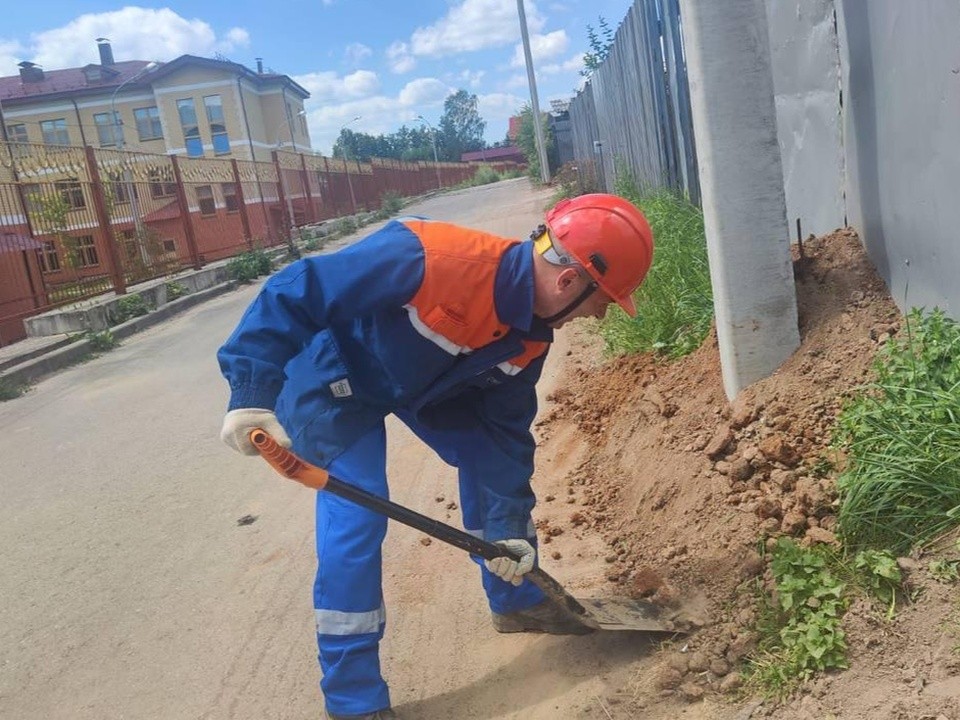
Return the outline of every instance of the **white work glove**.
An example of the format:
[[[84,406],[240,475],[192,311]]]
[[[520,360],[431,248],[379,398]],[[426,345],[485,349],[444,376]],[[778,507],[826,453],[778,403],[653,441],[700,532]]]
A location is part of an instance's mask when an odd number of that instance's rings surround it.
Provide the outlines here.
[[[487,569],[505,581],[511,583],[515,586],[519,586],[523,580],[523,575],[533,569],[536,556],[536,551],[530,543],[523,539],[508,539],[493,543],[504,548],[520,558],[519,562],[507,557],[499,557],[492,560],[485,560],[484,563]]]
[[[221,440],[235,450],[246,455],[257,455],[258,451],[251,442],[249,437],[252,430],[260,428],[270,435],[280,445],[286,448],[290,447],[292,442],[282,426],[277,419],[273,411],[259,408],[241,408],[229,411],[225,416],[220,435]]]

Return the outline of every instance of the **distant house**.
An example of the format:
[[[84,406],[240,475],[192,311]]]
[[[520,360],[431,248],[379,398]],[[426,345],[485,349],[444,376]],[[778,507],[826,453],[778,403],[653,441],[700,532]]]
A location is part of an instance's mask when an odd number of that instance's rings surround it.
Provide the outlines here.
[[[183,55],[167,63],[115,59],[108,39],[98,39],[100,62],[66,69],[45,69],[27,60],[19,63],[19,75],[0,77],[0,120],[3,139],[15,143],[39,143],[50,146],[90,146],[194,157],[224,157],[242,160],[270,160],[270,152],[278,146],[309,150],[311,145],[302,105],[310,93],[286,75],[264,71],[259,60],[256,72],[231,61]]]
[[[519,164],[526,164],[526,159],[519,147],[513,145],[508,146],[489,148],[483,150],[465,153],[461,155],[461,162],[515,162]]]

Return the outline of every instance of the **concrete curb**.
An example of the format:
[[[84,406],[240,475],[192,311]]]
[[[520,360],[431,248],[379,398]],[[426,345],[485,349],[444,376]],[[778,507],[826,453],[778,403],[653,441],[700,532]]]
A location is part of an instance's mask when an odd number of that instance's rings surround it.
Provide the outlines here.
[[[76,342],[74,338],[70,337],[66,337],[58,341],[11,358],[4,360],[0,360],[0,373],[8,368],[13,367],[30,360],[50,353],[66,345]]]
[[[13,387],[20,387],[31,384],[44,377],[81,361],[95,352],[90,341],[82,337],[77,339],[66,339],[60,343],[34,351],[26,359],[18,358],[15,365],[7,360],[8,368],[0,373],[0,380]],[[115,339],[121,340],[166,320],[175,315],[237,287],[238,283],[234,279],[230,281],[178,298],[145,315],[134,318],[109,329]]]

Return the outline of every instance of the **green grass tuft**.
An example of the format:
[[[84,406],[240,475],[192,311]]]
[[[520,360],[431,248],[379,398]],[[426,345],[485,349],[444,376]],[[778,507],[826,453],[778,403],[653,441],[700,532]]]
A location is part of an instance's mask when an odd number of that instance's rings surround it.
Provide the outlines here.
[[[618,354],[652,351],[672,359],[684,356],[700,346],[710,330],[713,319],[713,304],[702,212],[684,198],[663,190],[642,193],[627,175],[622,174],[617,186],[618,193],[640,207],[653,231],[655,248],[652,266],[644,282],[634,296],[638,310],[637,318],[630,318],[617,307],[611,309],[599,330],[609,353]]]
[[[861,389],[846,406],[838,419],[834,443],[847,454],[847,464],[837,478],[840,506],[838,527],[845,542],[850,548],[888,548],[901,554],[960,524],[960,326],[937,309],[927,314],[916,308],[908,314],[905,336],[887,343],[876,356],[873,367],[877,380]]]

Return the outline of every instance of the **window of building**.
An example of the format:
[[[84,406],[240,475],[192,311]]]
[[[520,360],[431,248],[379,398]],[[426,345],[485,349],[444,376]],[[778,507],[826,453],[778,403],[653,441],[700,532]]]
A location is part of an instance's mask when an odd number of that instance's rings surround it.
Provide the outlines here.
[[[102,147],[123,145],[123,132],[119,113],[114,113],[111,119],[111,113],[95,113],[94,120],[101,148]]]
[[[135,185],[124,178],[123,172],[111,172],[107,174],[108,183],[107,187],[114,204],[126,203],[130,202],[130,192],[137,198],[137,191]]]
[[[201,215],[209,216],[216,214],[216,206],[212,186],[208,185],[202,185],[195,188],[196,194]]]
[[[7,136],[10,142],[20,143],[24,143],[28,142],[27,125],[22,123],[20,124],[7,125]]]
[[[43,248],[37,250],[38,258],[42,273],[58,272],[61,268],[60,261],[55,242],[51,240],[42,241]]]
[[[177,249],[176,245],[176,241],[173,239],[162,239],[162,246],[165,253],[169,254],[176,253]]]
[[[239,205],[236,186],[234,183],[221,183],[221,190],[224,200],[225,208],[227,212],[235,212],[239,210]]]
[[[56,189],[71,209],[81,209],[86,207],[83,189],[79,181],[75,178],[55,182]]]
[[[93,235],[84,235],[73,238],[75,245],[77,262],[79,267],[90,267],[99,265],[99,260]]]
[[[41,121],[40,124],[44,144],[51,145],[70,145],[70,139],[65,119],[57,119],[53,120]]]
[[[177,99],[177,107],[185,142],[188,157],[199,157],[203,156],[203,147],[198,124],[194,100],[193,98]]]
[[[203,97],[203,99],[215,154],[226,154],[231,152],[229,138],[226,130],[225,119],[220,95],[212,95]]]
[[[134,109],[134,114],[139,140],[144,141],[162,138],[162,126],[160,120],[158,108],[156,106]]]
[[[27,144],[29,140],[26,124],[20,124],[7,125],[7,137],[10,144],[10,148],[15,157],[29,157],[31,153],[31,149]]]
[[[175,196],[177,188],[172,176],[172,170],[166,169],[153,169],[149,170],[148,175],[150,186],[150,193],[152,198],[157,199],[167,197]]]

